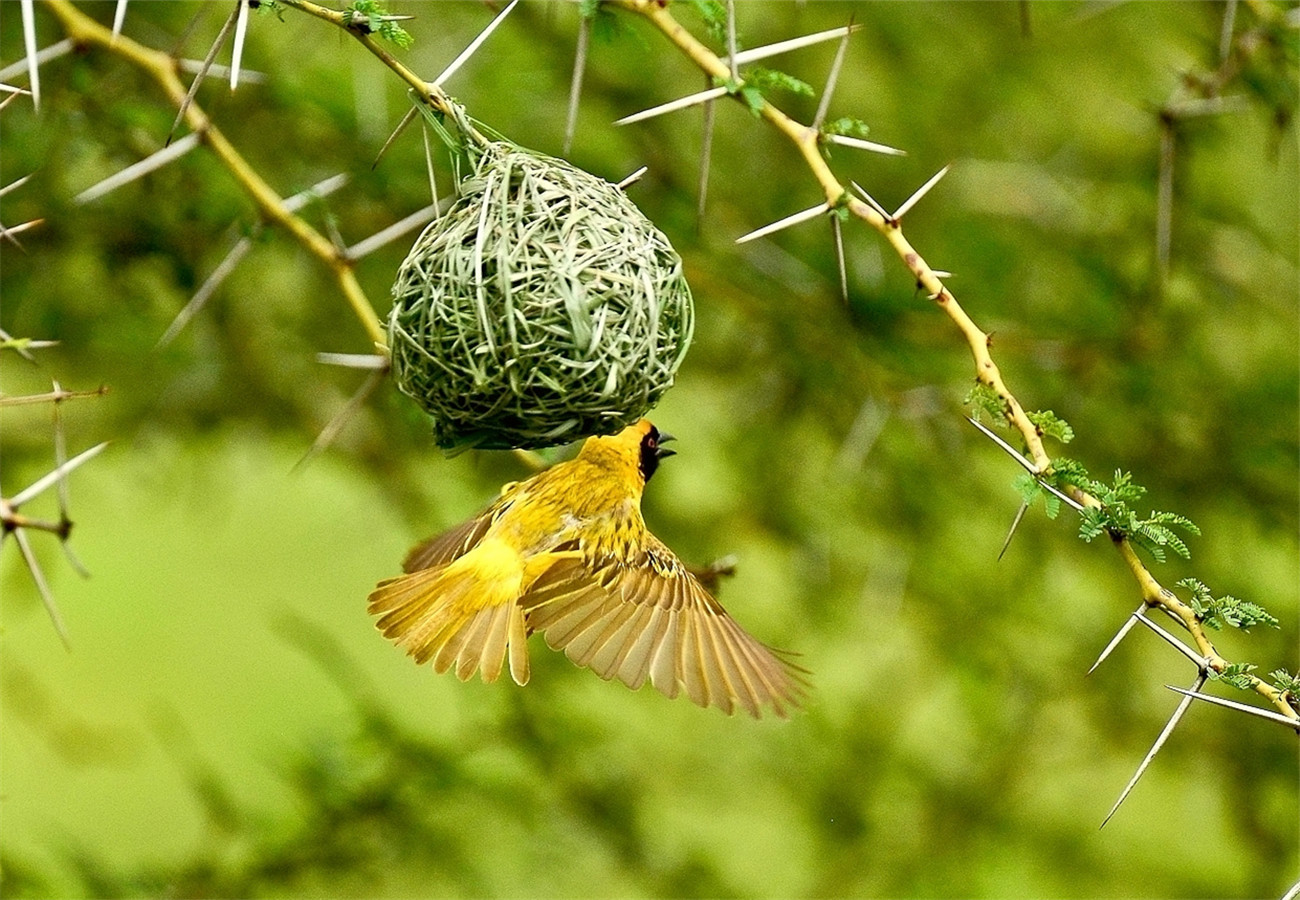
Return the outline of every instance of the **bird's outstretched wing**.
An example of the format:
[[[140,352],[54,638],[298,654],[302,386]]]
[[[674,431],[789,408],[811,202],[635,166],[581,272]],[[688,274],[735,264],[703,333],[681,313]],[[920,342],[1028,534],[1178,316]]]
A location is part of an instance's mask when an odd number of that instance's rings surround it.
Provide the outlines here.
[[[699,706],[716,706],[729,714],[740,708],[757,718],[769,705],[778,716],[786,717],[788,708],[798,706],[803,692],[802,670],[745,632],[662,542],[648,533],[643,548],[625,561],[612,556],[562,559],[543,573],[521,599],[530,630],[542,632],[549,646],[563,650],[575,664],[589,667],[607,681],[615,677],[634,690],[647,681],[670,698],[683,693]]]
[[[446,565],[463,556],[477,546],[492,525],[511,505],[522,497],[526,497],[530,482],[511,482],[504,486],[499,497],[477,516],[446,531],[420,542],[409,551],[403,562],[403,572],[410,573]]]
[[[409,551],[403,562],[403,571],[409,573],[445,565],[462,556],[476,546],[492,524],[497,508],[495,504],[480,515],[416,545]]]

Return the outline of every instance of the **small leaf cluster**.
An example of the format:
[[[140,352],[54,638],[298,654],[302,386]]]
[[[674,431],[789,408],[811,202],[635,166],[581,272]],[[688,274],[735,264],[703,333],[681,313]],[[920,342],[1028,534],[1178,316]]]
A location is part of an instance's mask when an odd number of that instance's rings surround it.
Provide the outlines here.
[[[1244,663],[1235,663],[1225,667],[1221,673],[1210,669],[1208,673],[1210,680],[1222,682],[1242,690],[1248,691],[1252,690],[1257,679],[1249,673],[1257,667],[1252,664]]]
[[[1075,435],[1073,428],[1067,421],[1059,417],[1051,410],[1038,411],[1025,413],[1041,435],[1054,438],[1064,445],[1072,441]]]
[[[698,14],[711,36],[720,43],[725,43],[727,39],[727,14],[726,5],[720,0],[692,0],[691,4]],[[599,0],[583,0],[584,8],[587,4],[598,5]]]
[[[1116,469],[1113,482],[1109,484],[1090,478],[1082,464],[1072,460],[1059,459],[1053,462],[1052,477],[1057,486],[1072,485],[1089,493],[1101,503],[1101,507],[1090,507],[1083,511],[1079,535],[1087,543],[1104,533],[1117,539],[1125,538],[1148,553],[1158,562],[1165,562],[1168,549],[1184,559],[1190,558],[1190,552],[1185,542],[1173,529],[1178,528],[1192,535],[1200,535],[1200,529],[1189,519],[1177,513],[1153,510],[1146,518],[1140,517],[1132,505],[1146,493],[1146,488],[1133,482],[1131,474]]]
[[[1043,502],[1045,512],[1048,518],[1054,520],[1060,512],[1061,504],[1061,499],[1049,491],[1045,490],[1039,480],[1029,473],[1025,472],[1017,476],[1013,484],[1023,503],[1027,507],[1032,506],[1040,497]]]
[[[765,100],[763,92],[778,89],[804,96],[814,96],[813,88],[805,82],[786,73],[755,66],[747,70],[743,78],[738,79],[714,77],[713,81],[715,86],[726,87],[729,93],[741,97],[755,117],[760,116]]]
[[[1282,669],[1270,672],[1270,678],[1277,689],[1282,692],[1287,702],[1294,707],[1300,699],[1300,676],[1294,675]]]
[[[414,41],[414,37],[396,22],[388,18],[388,13],[377,0],[356,0],[342,13],[344,26],[368,34],[373,33],[403,49],[409,47]]]
[[[632,36],[636,42],[645,45],[638,32],[630,29],[624,24],[624,20],[603,4],[603,0],[581,0],[579,8],[582,17],[591,22],[592,35],[597,40],[607,42],[627,36]]]
[[[977,421],[981,421],[981,413],[986,414],[994,424],[1005,424],[1008,408],[1005,400],[993,389],[982,382],[976,382],[963,400],[963,404],[972,407],[972,417]]]
[[[826,123],[821,130],[824,135],[836,135],[864,139],[868,137],[870,129],[864,121],[853,117],[841,117]]]
[[[1257,604],[1227,595],[1214,599],[1210,590],[1205,584],[1194,578],[1181,579],[1177,584],[1191,592],[1190,604],[1199,621],[1209,628],[1220,631],[1225,623],[1246,632],[1251,627],[1261,624],[1275,627],[1279,627],[1279,620]]]
[[[284,21],[283,16],[284,6],[277,0],[250,0],[249,4],[250,8],[258,11],[259,13],[276,15],[280,21]]]
[[[829,138],[838,135],[865,140],[870,130],[868,125],[860,119],[853,117],[840,117],[823,125],[818,136],[822,154],[827,160],[831,159],[833,143]]]

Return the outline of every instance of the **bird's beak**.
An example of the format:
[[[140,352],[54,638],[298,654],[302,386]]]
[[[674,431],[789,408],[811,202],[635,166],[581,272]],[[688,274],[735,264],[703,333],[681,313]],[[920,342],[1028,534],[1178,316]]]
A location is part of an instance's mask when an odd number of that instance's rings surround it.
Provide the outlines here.
[[[675,436],[661,431],[658,438],[658,445],[656,449],[656,456],[660,459],[675,455],[677,451],[663,447],[663,444],[671,441],[676,440]]]

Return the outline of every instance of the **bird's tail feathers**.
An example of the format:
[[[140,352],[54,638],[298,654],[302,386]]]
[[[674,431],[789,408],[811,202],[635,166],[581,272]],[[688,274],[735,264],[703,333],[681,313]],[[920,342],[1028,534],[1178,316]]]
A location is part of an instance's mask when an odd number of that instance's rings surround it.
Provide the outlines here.
[[[468,680],[478,670],[486,683],[497,680],[509,656],[510,675],[517,684],[526,684],[530,674],[524,613],[517,602],[524,577],[522,561],[511,551],[492,553],[490,547],[481,547],[448,565],[421,570],[380,582],[368,599],[369,613],[379,616],[376,627],[421,664],[431,661],[439,674],[454,669],[460,680]]]

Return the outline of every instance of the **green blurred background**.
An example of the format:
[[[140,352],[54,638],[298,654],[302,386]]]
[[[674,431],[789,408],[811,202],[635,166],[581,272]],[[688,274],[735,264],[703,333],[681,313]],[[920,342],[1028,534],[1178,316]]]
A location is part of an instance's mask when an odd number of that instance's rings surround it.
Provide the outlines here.
[[[535,642],[530,685],[463,683],[415,666],[373,631],[363,600],[415,540],[468,517],[523,468],[508,453],[441,456],[415,407],[385,384],[322,457],[291,470],[364,376],[315,362],[317,352],[368,352],[366,337],[323,269],[284,234],[270,231],[173,345],[153,349],[168,324],[256,216],[229,174],[204,149],[86,206],[76,193],[159,148],[176,112],[137,70],[99,50],[43,66],[40,115],[24,100],[0,112],[0,185],[36,173],[0,207],[6,225],[43,216],[45,225],[0,248],[0,326],[13,335],[60,341],[36,365],[0,354],[0,389],[10,395],[108,384],[109,395],[62,406],[71,451],[114,442],[71,480],[74,550],[94,575],[79,579],[52,541],[33,535],[71,635],[63,650],[11,540],[2,556],[2,892],[7,896],[608,896],[1277,897],[1300,875],[1297,744],[1283,727],[1196,705],[1113,821],[1097,827],[1171,712],[1195,672],[1155,636],[1139,628],[1091,678],[1083,674],[1137,602],[1136,586],[1110,547],[1077,541],[1072,515],[1028,514],[1004,559],[996,558],[1016,506],[1013,463],[961,419],[973,368],[961,337],[871,231],[847,223],[849,304],[841,302],[830,229],[818,221],[739,247],[733,238],[822,199],[794,150],[736,103],[718,107],[707,217],[695,223],[700,110],[615,129],[613,119],[700,88],[704,79],[641,21],[615,13],[594,34],[572,160],[611,181],[649,165],[632,196],[684,254],[699,313],[695,346],[654,419],[681,440],[645,499],[649,525],[690,562],[737,556],[722,601],[761,640],[797,651],[815,679],[807,710],[789,721],[736,719],[595,679]],[[830,116],[857,115],[903,159],[836,149],[831,166],[892,208],[947,162],[953,171],[907,219],[908,236],[986,331],[1010,387],[1028,408],[1055,409],[1080,435],[1066,452],[1101,475],[1122,467],[1150,488],[1149,506],[1184,513],[1204,528],[1191,557],[1154,567],[1166,587],[1187,575],[1270,608],[1283,626],[1218,636],[1226,658],[1295,670],[1300,583],[1298,440],[1296,28],[1261,26],[1294,6],[1240,4],[1235,29],[1268,33],[1224,90],[1242,109],[1178,124],[1171,261],[1161,279],[1155,251],[1159,109],[1187,73],[1217,68],[1223,3],[738,3],[745,47],[857,21]],[[254,15],[243,62],[266,82],[203,86],[198,102],[284,196],[343,171],[351,184],[305,215],[353,243],[429,202],[421,139],[412,129],[373,171],[370,164],[407,103],[393,73],[324,23],[289,10]],[[448,87],[474,114],[523,144],[559,154],[578,18],[576,5],[526,1]],[[492,18],[484,3],[393,3],[417,41],[399,57],[430,79]],[[201,59],[225,16],[226,4],[131,3],[126,35]],[[48,470],[54,452],[49,406],[14,406],[0,417],[5,495]],[[362,260],[357,273],[380,313],[411,235]],[[834,51],[830,43],[769,62],[821,89]],[[0,60],[23,57],[19,4],[0,3]],[[775,93],[777,105],[809,122],[816,100]],[[40,45],[63,38],[55,18],[37,7]],[[107,24],[114,3],[78,5]],[[701,18],[681,3],[677,15],[702,36]],[[58,516],[50,495],[27,512]]]

